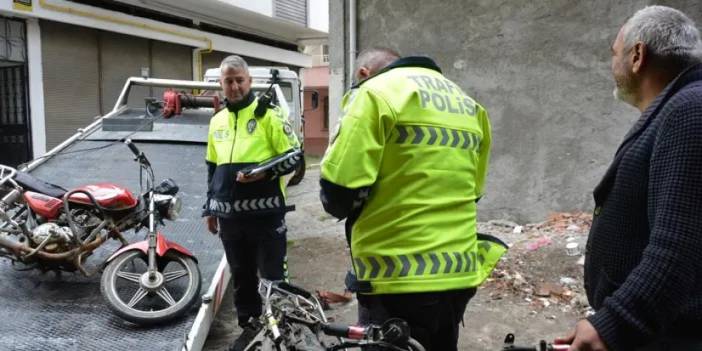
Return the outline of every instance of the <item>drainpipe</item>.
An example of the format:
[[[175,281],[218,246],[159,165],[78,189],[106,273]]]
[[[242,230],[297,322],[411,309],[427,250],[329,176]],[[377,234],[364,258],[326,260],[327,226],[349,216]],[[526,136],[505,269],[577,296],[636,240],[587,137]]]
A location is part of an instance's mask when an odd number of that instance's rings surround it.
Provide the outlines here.
[[[39,6],[47,10],[100,20],[117,24],[129,26],[176,36],[189,39],[201,41],[205,43],[204,47],[196,49],[194,54],[196,72],[194,74],[198,80],[202,79],[203,75],[202,58],[204,54],[212,52],[212,40],[204,36],[199,36],[166,28],[127,19],[116,17],[109,15],[98,14],[68,6],[52,4],[47,2],[47,0],[39,0]]]
[[[353,84],[355,67],[356,51],[357,51],[356,44],[356,0],[348,0],[348,14],[349,18],[348,27],[348,43],[349,41],[348,50],[348,70],[347,81],[346,83],[348,89]]]

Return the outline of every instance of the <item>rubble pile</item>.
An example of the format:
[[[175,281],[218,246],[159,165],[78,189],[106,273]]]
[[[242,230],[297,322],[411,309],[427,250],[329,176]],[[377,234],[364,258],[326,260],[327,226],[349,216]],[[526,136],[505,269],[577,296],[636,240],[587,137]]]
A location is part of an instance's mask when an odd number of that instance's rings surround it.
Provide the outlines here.
[[[556,319],[549,311],[557,309],[564,313],[573,313],[583,317],[591,313],[583,287],[582,272],[584,261],[584,248],[593,217],[587,213],[577,212],[575,213],[553,213],[543,222],[523,225],[503,220],[495,220],[479,224],[478,231],[496,236],[506,242],[510,248],[483,286],[490,291],[489,296],[492,300],[509,300],[530,305],[533,315],[545,314],[547,319]]]

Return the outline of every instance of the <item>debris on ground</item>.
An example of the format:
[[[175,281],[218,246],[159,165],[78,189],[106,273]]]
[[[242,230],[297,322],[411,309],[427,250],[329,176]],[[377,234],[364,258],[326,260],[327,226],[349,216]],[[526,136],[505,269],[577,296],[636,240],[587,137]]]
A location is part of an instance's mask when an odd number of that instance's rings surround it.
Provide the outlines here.
[[[353,293],[347,290],[343,294],[339,294],[329,291],[319,291],[318,289],[317,294],[319,299],[324,301],[328,303],[347,303],[351,301],[353,297]]]
[[[479,232],[494,235],[506,242],[511,247],[501,260],[483,287],[490,290],[489,298],[493,300],[511,299],[529,305],[532,309],[533,315],[544,314],[545,319],[552,319],[553,313],[549,312],[555,309],[583,317],[592,311],[587,302],[582,282],[584,257],[580,252],[580,248],[584,247],[593,217],[589,213],[576,212],[574,213],[552,213],[544,222],[529,224],[520,224],[505,220],[494,220],[479,224],[478,228]]]
[[[533,241],[530,241],[526,246],[527,250],[532,251],[537,250],[540,248],[551,244],[551,239],[547,236],[543,236]]]
[[[343,294],[339,294],[329,291],[323,291],[317,290],[316,293],[318,299],[322,305],[324,310],[328,310],[332,309],[332,304],[345,304],[351,302],[353,299],[353,292],[346,290]]]

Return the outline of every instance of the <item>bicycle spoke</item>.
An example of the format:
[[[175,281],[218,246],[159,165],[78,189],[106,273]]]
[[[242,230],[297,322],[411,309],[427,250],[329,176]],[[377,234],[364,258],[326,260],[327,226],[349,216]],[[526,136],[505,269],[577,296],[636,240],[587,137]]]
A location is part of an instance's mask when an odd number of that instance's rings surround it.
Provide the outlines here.
[[[179,278],[187,275],[188,274],[186,270],[178,270],[180,271],[176,271],[168,272],[163,274],[166,282],[169,282]]]
[[[117,276],[126,280],[138,283],[140,283],[140,280],[141,274],[137,273],[118,271],[116,274]]]
[[[131,299],[127,305],[131,308],[132,308],[139,302],[148,294],[147,290],[146,290],[141,287],[140,287],[135,294]]]
[[[156,291],[156,294],[160,297],[170,306],[172,306],[176,304],[176,302],[168,291],[165,287],[165,286],[160,288],[160,289]]]

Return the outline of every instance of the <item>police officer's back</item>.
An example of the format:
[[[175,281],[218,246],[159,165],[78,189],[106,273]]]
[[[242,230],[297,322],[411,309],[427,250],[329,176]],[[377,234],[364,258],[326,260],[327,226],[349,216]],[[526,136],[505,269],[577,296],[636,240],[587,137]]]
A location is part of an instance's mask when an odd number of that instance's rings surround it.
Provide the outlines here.
[[[416,338],[430,350],[456,350],[458,324],[468,301],[504,251],[504,247],[491,241],[478,240],[476,233],[476,202],[483,195],[491,138],[487,112],[454,83],[444,77],[436,64],[427,57],[407,57],[396,60],[372,77],[362,82],[344,98],[340,128],[322,163],[322,200],[326,210],[338,218],[347,218],[347,230],[355,272],[362,286],[359,300],[370,299],[384,308],[388,314],[371,316],[377,323],[388,317],[399,317],[408,320]],[[371,49],[370,55],[386,55],[385,49]],[[362,61],[367,52],[358,57]]]

